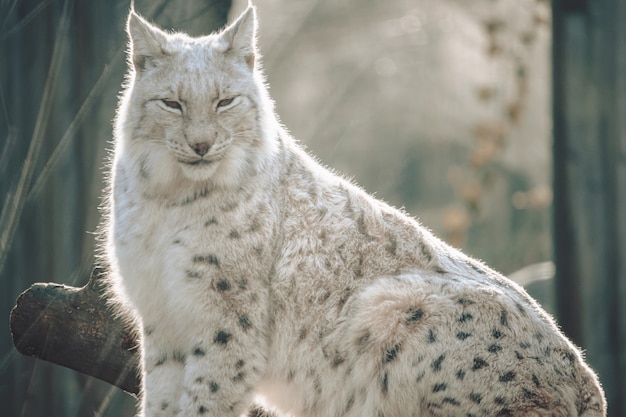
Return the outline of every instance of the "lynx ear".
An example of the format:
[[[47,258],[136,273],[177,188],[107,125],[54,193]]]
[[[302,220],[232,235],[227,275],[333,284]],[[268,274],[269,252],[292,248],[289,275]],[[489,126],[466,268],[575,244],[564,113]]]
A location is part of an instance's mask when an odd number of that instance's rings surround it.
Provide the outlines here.
[[[165,48],[167,41],[167,37],[166,33],[151,24],[132,10],[130,11],[127,23],[127,30],[130,41],[130,46],[129,57],[136,71],[139,73],[145,70],[150,63],[157,59],[166,55]]]
[[[243,58],[250,70],[254,69],[257,52],[256,45],[257,21],[255,8],[250,2],[248,8],[239,16],[237,20],[221,32],[221,38],[225,41],[226,45],[225,53],[232,53]]]

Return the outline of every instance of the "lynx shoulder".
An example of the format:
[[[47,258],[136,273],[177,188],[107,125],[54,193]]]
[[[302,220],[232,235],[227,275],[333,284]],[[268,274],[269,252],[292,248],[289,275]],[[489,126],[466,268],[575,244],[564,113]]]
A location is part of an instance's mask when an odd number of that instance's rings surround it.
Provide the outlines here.
[[[257,395],[269,406],[296,416],[410,417],[415,416],[604,416],[606,403],[596,375],[585,364],[578,349],[563,336],[551,318],[519,286],[440,241],[411,217],[377,200],[312,160],[279,125],[257,61],[255,9],[250,6],[234,23],[218,33],[198,38],[162,31],[133,12],[129,16],[129,79],[117,112],[109,201],[106,252],[112,269],[111,288],[116,297],[130,309],[140,324],[143,386],[141,416],[236,416],[244,412]]]

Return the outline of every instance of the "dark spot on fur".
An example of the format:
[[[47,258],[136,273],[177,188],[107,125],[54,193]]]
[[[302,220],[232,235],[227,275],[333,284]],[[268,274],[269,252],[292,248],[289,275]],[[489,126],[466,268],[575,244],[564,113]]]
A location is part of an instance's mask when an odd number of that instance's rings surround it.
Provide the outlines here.
[[[496,339],[500,339],[502,337],[502,333],[499,329],[495,328],[494,328],[492,332],[492,336]]]
[[[239,289],[243,290],[247,289],[248,282],[247,279],[243,278],[239,280],[237,284]]]
[[[494,399],[494,403],[500,405],[505,405],[507,401],[504,397],[498,396],[497,395]]]
[[[444,269],[439,266],[437,266],[434,268],[434,272],[441,275],[444,275],[448,273],[448,271]]]
[[[428,263],[432,262],[433,256],[433,255],[430,249],[426,245],[423,241],[420,241],[420,250],[421,254]]]
[[[534,334],[534,336],[536,340],[540,343],[542,342],[544,338],[543,334],[542,334],[538,332]]]
[[[385,395],[388,393],[388,376],[387,372],[385,372],[380,380],[380,385],[382,393]]]
[[[227,291],[231,289],[231,285],[228,281],[224,280],[220,280],[216,282],[216,287],[219,291],[223,292]]]
[[[245,363],[243,359],[239,359],[235,364],[235,368],[237,369],[241,369],[245,364]]]
[[[482,400],[482,395],[477,393],[471,393],[469,396],[470,400],[475,403],[478,404],[480,404]]]
[[[287,379],[290,383],[295,378],[296,372],[294,369],[290,369],[288,373]]]
[[[431,329],[429,329],[428,336],[427,335],[427,340],[429,343],[433,343],[436,342],[436,336],[433,330]]]
[[[508,322],[508,318],[507,313],[505,310],[501,310],[500,321],[501,325],[508,328],[509,327]]]
[[[197,377],[194,382],[197,384],[202,384],[204,382],[204,378],[202,377]]]
[[[219,261],[215,255],[209,254],[207,255],[195,255],[193,258],[193,262],[196,263],[205,263],[211,265],[219,266]]]
[[[466,298],[459,298],[457,301],[457,303],[461,305],[466,306],[474,304],[474,302],[473,301]]]
[[[474,361],[472,368],[473,371],[476,371],[485,367],[489,366],[489,364],[483,359],[479,357],[475,357],[473,363]]]
[[[239,233],[235,230],[232,230],[229,235],[229,238],[233,239],[237,239],[241,237]]]
[[[252,324],[251,324],[250,320],[247,315],[243,314],[241,315],[240,315],[238,319],[239,323],[243,330],[247,330],[251,328]]]
[[[212,393],[216,393],[220,388],[219,383],[218,385],[215,381],[211,381],[209,385],[209,388]]]
[[[165,410],[169,407],[169,403],[165,401],[163,401],[160,406],[160,407],[161,410]]]
[[[363,266],[364,258],[362,254],[360,256],[359,254],[359,259],[357,264],[353,270],[354,273],[356,277],[363,277],[364,275],[363,270]]]
[[[444,355],[446,354],[441,354],[431,365],[431,366],[434,372],[438,372],[441,371],[442,364],[446,356]]]
[[[354,404],[355,400],[355,393],[351,394],[346,404],[344,411],[346,413],[351,409]]]
[[[499,377],[499,381],[502,382],[510,382],[516,379],[516,374],[513,372],[511,371],[504,374],[503,374]]]
[[[319,395],[322,393],[322,384],[320,379],[319,376],[316,376],[313,383],[315,392]]]
[[[524,358],[524,357],[519,351],[515,351],[516,359],[519,360],[523,360]]]
[[[531,344],[527,342],[520,342],[519,345],[522,349],[527,349],[531,347]]]
[[[464,313],[460,316],[459,321],[459,322],[464,323],[472,319],[473,319],[473,315],[470,313]]]
[[[360,350],[366,349],[365,348],[369,344],[369,340],[371,336],[369,332],[368,332],[356,340],[356,343]]]
[[[393,256],[396,256],[397,250],[397,240],[396,236],[389,234],[387,234],[388,243],[385,247],[386,251]]]
[[[533,374],[531,379],[534,384],[536,388],[539,388],[541,384],[538,378],[535,374]]]
[[[207,410],[204,406],[199,406],[198,409],[198,413],[201,414],[205,414]]]
[[[443,404],[449,404],[453,406],[460,406],[460,402],[455,399],[451,397],[444,397],[442,401]]]
[[[324,267],[325,265],[326,269],[330,271],[332,268],[332,263],[330,259],[326,258],[325,257],[324,263]]]
[[[186,360],[186,356],[183,352],[176,350],[174,352],[173,350],[172,356],[173,360],[178,363],[185,364]]]
[[[217,221],[215,218],[211,218],[205,222],[204,226],[207,227],[214,225],[217,225],[218,222]]]
[[[157,359],[154,365],[156,368],[156,366],[160,366],[167,362],[167,356],[168,355],[164,354]]]
[[[150,336],[154,333],[155,329],[154,327],[150,326],[144,326],[143,331],[146,336]]]
[[[425,406],[430,409],[434,408],[437,409],[441,409],[442,407],[442,405],[437,403],[430,402]]]
[[[229,203],[222,206],[219,208],[224,212],[229,212],[234,210],[238,207],[239,203],[238,201],[234,201],[234,202]]]
[[[302,327],[304,328],[301,328],[299,333],[298,338],[301,342],[302,341],[306,339],[308,333],[308,329],[306,327]]]
[[[345,359],[343,358],[338,354],[333,358],[332,363],[332,368],[336,368],[343,363],[344,363]]]
[[[255,217],[247,230],[247,232],[255,232],[259,230],[260,228],[260,223],[257,217],[256,219]]]
[[[347,287],[342,290],[340,298],[337,303],[337,307],[340,311],[344,306],[345,304],[350,298],[353,294],[354,293],[354,289],[350,287]]]
[[[423,372],[416,377],[416,382],[420,383],[419,382],[425,377],[426,372],[425,371],[421,371]]]
[[[458,332],[460,333],[457,333],[456,337],[461,340],[465,340],[466,339],[472,335],[471,333],[462,332]]]
[[[501,345],[493,344],[488,347],[488,351],[492,353],[497,353],[501,351],[502,349]]]
[[[461,380],[461,381],[465,378],[466,372],[464,370],[460,369],[459,369],[456,374],[457,379]]]
[[[386,351],[383,362],[386,363],[393,361],[397,356],[400,349],[400,346],[401,345],[397,344],[392,347]]]
[[[197,348],[194,348],[193,352],[192,352],[194,356],[202,357],[206,355],[206,351],[203,349],[199,347],[195,347]]]
[[[198,279],[202,277],[202,275],[200,272],[191,270],[187,270],[185,271],[187,278],[194,279]]]
[[[356,222],[358,231],[359,231],[362,235],[371,240],[372,236],[367,232],[367,227],[365,224],[365,216],[362,212],[361,215],[357,218]]]
[[[235,382],[239,382],[243,380],[245,376],[245,374],[244,372],[240,372],[238,373],[231,379]]]
[[[470,267],[476,272],[482,275],[486,275],[486,271],[479,267],[475,262],[469,261],[465,263]]]
[[[511,410],[505,408],[505,409],[500,410],[496,416],[497,417],[514,417],[514,416],[511,411]]]
[[[422,309],[416,308],[418,309],[410,310],[408,311],[406,321],[408,323],[410,323],[418,321],[424,316],[424,313]]]
[[[542,360],[541,359],[541,358],[534,356],[529,356],[529,358],[534,359],[538,365],[542,365],[544,364]]]
[[[524,398],[529,399],[537,398],[538,394],[525,388],[523,388]]]
[[[435,394],[435,392],[445,391],[447,388],[447,384],[443,383],[439,383],[441,384],[435,384],[432,389],[432,390]]]
[[[229,342],[232,336],[233,335],[227,332],[228,331],[221,330],[216,333],[216,334],[214,338],[214,343],[218,344],[225,345]]]

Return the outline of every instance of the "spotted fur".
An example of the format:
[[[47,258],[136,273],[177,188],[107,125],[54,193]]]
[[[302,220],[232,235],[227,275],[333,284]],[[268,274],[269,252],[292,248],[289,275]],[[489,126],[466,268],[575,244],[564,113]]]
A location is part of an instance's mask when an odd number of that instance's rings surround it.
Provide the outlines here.
[[[278,123],[261,74],[255,43],[256,20],[254,8],[250,6],[237,21],[220,33],[198,38],[163,32],[132,12],[128,18],[130,75],[118,109],[111,180],[107,252],[112,268],[112,289],[120,301],[130,308],[141,326],[143,384],[141,416],[236,416],[243,413],[257,394],[271,407],[296,416],[361,417],[463,416],[571,416],[598,417],[605,415],[604,397],[595,374],[586,366],[579,351],[562,335],[551,318],[519,286],[443,243],[409,216],[377,200],[349,182],[323,168],[306,154]],[[274,415],[270,408],[249,408],[250,416]]]

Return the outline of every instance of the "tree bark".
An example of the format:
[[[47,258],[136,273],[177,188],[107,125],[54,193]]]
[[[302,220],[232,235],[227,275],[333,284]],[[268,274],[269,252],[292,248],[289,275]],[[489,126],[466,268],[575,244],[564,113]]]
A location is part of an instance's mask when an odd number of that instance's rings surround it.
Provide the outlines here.
[[[86,374],[112,384],[133,395],[140,393],[139,359],[137,330],[132,323],[113,313],[104,294],[99,277],[103,272],[99,270],[95,270],[86,286],[79,288],[51,283],[36,283],[18,297],[16,305],[11,311],[10,324],[14,344],[19,352],[25,355],[54,363]]]
[[[626,221],[626,90],[626,3],[621,0],[553,0],[553,43],[554,191],[554,244],[555,248],[557,315],[564,331],[579,345],[585,349],[587,360],[598,373],[604,386],[611,416],[624,416],[626,411],[626,303]]]

